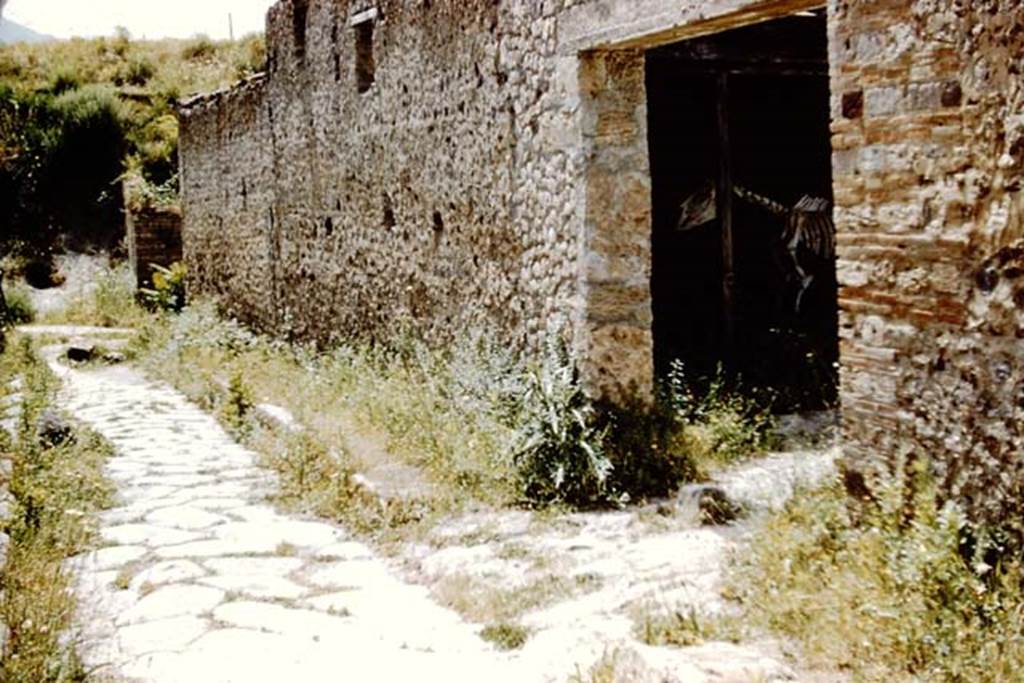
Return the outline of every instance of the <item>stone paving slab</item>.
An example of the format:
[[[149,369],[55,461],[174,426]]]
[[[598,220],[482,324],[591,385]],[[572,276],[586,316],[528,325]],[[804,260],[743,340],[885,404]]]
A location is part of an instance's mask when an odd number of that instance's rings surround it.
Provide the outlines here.
[[[474,628],[432,601],[424,588],[404,584],[372,550],[336,525],[279,514],[267,500],[275,485],[271,475],[257,467],[255,455],[237,444],[211,418],[167,386],[150,383],[129,367],[70,369],[57,362],[58,348],[44,354],[65,385],[63,400],[68,411],[108,439],[117,451],[106,470],[118,488],[118,506],[102,513],[100,534],[105,546],[68,561],[77,573],[84,660],[117,679],[157,683],[374,680],[517,681],[536,679],[516,671],[516,663],[479,639]]]

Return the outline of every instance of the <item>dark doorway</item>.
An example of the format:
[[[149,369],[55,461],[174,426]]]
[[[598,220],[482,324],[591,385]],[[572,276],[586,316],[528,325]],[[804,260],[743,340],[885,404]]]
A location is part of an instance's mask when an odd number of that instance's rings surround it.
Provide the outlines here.
[[[836,397],[838,345],[837,334],[837,292],[833,252],[823,245],[785,246],[793,210],[806,195],[820,200],[812,221],[819,232],[831,226],[831,164],[826,20],[823,12],[804,13],[648,51],[646,70],[653,197],[652,284],[656,370],[662,375],[678,360],[691,379],[715,377],[720,371],[749,391],[769,396],[778,411],[811,410],[833,405]],[[689,210],[713,189],[712,206],[695,220]]]

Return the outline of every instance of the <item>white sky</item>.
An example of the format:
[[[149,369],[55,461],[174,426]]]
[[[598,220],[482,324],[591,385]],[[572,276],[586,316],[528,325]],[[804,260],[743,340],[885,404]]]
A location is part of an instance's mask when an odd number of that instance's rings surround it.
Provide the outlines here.
[[[228,38],[228,14],[232,15],[236,38],[248,33],[264,30],[265,12],[276,0],[9,0],[3,12],[3,17],[24,25],[36,31],[58,37],[110,35],[118,25],[126,27],[134,38],[190,37],[200,32],[217,39]]]

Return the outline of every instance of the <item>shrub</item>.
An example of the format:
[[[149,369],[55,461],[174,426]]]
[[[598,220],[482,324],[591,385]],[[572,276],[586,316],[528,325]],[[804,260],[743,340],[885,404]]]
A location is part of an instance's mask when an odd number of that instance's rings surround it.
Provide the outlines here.
[[[211,59],[217,52],[217,46],[208,36],[200,34],[191,39],[182,49],[182,58],[188,61],[199,61]]]
[[[35,317],[35,311],[28,293],[24,287],[15,284],[5,287],[3,293],[6,301],[7,317],[6,321],[0,319],[0,328],[5,324],[14,325],[31,323]]]
[[[127,264],[122,264],[100,273],[91,287],[72,299],[64,309],[44,316],[48,323],[64,323],[80,325],[92,325],[104,327],[124,326],[129,327],[138,325],[144,321],[147,314],[135,301],[135,278]]]
[[[179,312],[185,307],[187,269],[183,263],[178,262],[173,264],[168,268],[151,263],[153,288],[144,288],[140,290],[143,300],[150,308],[163,311]]]
[[[604,442],[607,430],[595,426],[595,410],[583,391],[574,368],[563,352],[549,355],[548,361],[531,372],[520,412],[512,455],[525,499],[534,504],[561,503],[586,506],[608,502],[614,495],[609,486],[612,464],[605,451]]]
[[[146,85],[156,72],[154,65],[146,58],[137,57],[128,62],[123,78],[126,83],[140,87]]]
[[[82,80],[80,74],[66,67],[55,72],[49,90],[55,95],[60,95],[64,93],[78,89],[82,84]]]

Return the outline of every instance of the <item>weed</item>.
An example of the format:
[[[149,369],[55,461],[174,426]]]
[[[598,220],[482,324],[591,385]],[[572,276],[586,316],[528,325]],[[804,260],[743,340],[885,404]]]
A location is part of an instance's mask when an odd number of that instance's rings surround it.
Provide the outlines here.
[[[6,304],[6,320],[0,320],[0,328],[6,324],[13,325],[25,324],[33,321],[36,314],[29,295],[25,287],[19,284],[12,284],[4,289],[3,294]]]
[[[483,640],[493,643],[499,650],[508,651],[519,649],[524,646],[530,635],[530,630],[518,624],[506,622],[500,622],[488,625],[481,630],[480,636]]]
[[[249,426],[246,419],[249,413],[255,405],[252,392],[246,384],[241,371],[237,370],[230,375],[226,391],[226,395],[221,403],[219,411],[219,418],[224,423],[235,433],[240,436],[244,436]],[[291,462],[290,453],[285,456],[284,462]],[[299,481],[299,486],[303,487],[303,482]]]
[[[296,556],[298,552],[298,548],[292,544],[286,542],[282,542],[275,548],[275,554],[282,557],[291,557]]]
[[[150,264],[152,269],[152,288],[139,290],[143,300],[150,308],[160,311],[180,312],[185,304],[185,286],[187,270],[183,263],[173,263],[169,268],[154,264]]]
[[[525,395],[518,421],[520,426],[512,447],[512,460],[516,467],[524,499],[539,504],[562,503],[573,505],[592,505],[606,502],[612,495],[609,486],[612,464],[605,451],[604,442],[608,430],[595,427],[594,409],[584,393],[573,366],[563,354],[559,353],[553,362],[546,362],[529,374]]]
[[[24,393],[23,414],[16,440],[11,445],[14,457],[10,488],[14,501],[4,529],[10,538],[7,562],[0,573],[0,620],[11,629],[0,662],[0,680],[53,682],[82,681],[85,676],[74,650],[75,642],[69,635],[76,605],[66,558],[94,546],[97,511],[109,503],[113,487],[102,477],[102,467],[110,447],[95,434],[81,431],[74,437],[54,446],[45,446],[36,431],[39,416],[49,405],[56,389],[56,380],[36,357],[29,340],[23,338],[0,357],[0,377],[4,384],[15,374],[23,378]]]
[[[736,643],[742,639],[742,633],[737,620],[720,615],[704,615],[692,607],[673,610],[643,610],[635,619],[635,630],[637,638],[646,645],[659,646],[690,647],[714,640],[723,640]]]
[[[714,467],[744,459],[772,445],[774,422],[770,413],[762,404],[743,393],[741,386],[729,386],[721,371],[699,392],[695,391],[694,384],[689,381],[681,363],[675,362],[672,367],[661,389],[661,404],[671,409],[683,425],[680,437],[696,462],[708,467]]]
[[[626,679],[620,675],[622,653],[617,650],[606,650],[600,659],[596,662],[584,673],[577,664],[575,673],[569,677],[569,683],[618,683]]]
[[[60,323],[106,327],[136,327],[147,321],[148,315],[136,302],[134,277],[126,263],[100,273],[93,288],[87,290],[70,301],[67,307],[44,316],[44,322],[55,324]]]
[[[500,623],[513,621],[526,612],[569,597],[581,591],[581,587],[559,575],[551,574],[536,578],[515,587],[497,587],[479,578],[466,574],[450,574],[434,585],[433,590],[437,600],[475,623]]]
[[[791,636],[802,643],[805,656],[811,663],[850,669],[859,681],[897,680],[990,682],[1015,680],[1024,666],[1024,571],[1017,556],[986,562],[990,544],[968,541],[986,536],[966,523],[959,509],[951,503],[938,504],[928,476],[919,468],[873,487],[876,502],[854,503],[848,498],[840,479],[821,489],[798,496],[759,533],[749,557],[738,563],[727,590],[743,605],[749,622]],[[917,480],[908,487],[907,475]]]
[[[127,566],[121,569],[116,576],[112,583],[113,586],[119,590],[126,590],[130,587],[131,581],[135,572],[134,567]]]

